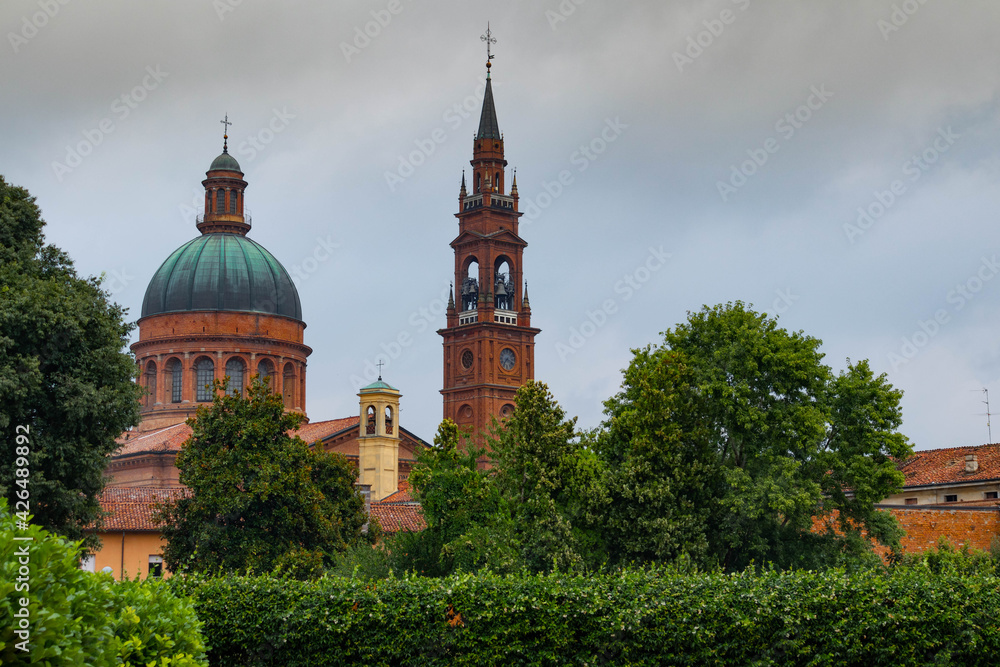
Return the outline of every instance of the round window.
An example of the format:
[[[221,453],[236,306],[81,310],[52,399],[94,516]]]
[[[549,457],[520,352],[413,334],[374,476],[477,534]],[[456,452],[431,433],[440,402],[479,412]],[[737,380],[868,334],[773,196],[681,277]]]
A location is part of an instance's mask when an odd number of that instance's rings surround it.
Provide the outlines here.
[[[462,365],[466,370],[472,367],[474,360],[474,356],[471,350],[465,350],[462,354],[461,359]]]

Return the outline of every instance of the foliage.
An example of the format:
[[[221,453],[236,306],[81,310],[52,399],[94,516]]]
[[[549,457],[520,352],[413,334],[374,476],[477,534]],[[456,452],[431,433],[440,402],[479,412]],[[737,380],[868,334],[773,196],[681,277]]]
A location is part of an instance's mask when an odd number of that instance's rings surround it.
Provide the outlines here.
[[[899,432],[901,392],[892,388],[883,376],[874,377],[866,361],[850,365],[837,376],[823,363],[819,340],[779,328],[776,321],[736,303],[704,309],[665,334],[661,347],[638,350],[625,375],[622,391],[605,403],[607,418],[594,446],[607,466],[605,528],[612,537],[612,551],[619,561],[631,556],[652,561],[685,553],[707,567],[717,563],[736,571],[753,562],[773,562],[782,567],[816,567],[870,554],[870,538],[895,548],[901,533],[892,515],[876,511],[874,505],[898,489],[903,481],[890,457],[904,458],[913,450]],[[816,516],[828,527],[824,534],[812,532]],[[634,523],[638,534],[627,533]]]
[[[587,520],[587,500],[593,493],[599,476],[597,459],[582,443],[575,431],[575,418],[569,421],[545,384],[531,380],[517,391],[515,402],[516,408],[503,424],[494,422],[494,436],[489,439],[495,473],[492,480],[504,504],[505,515],[509,517],[513,543],[518,546],[520,565],[531,572],[564,571],[584,567],[588,561],[600,563],[600,542]]]
[[[193,667],[207,665],[201,631],[202,626],[189,599],[177,597],[162,580],[149,579],[118,582],[113,585],[115,614],[112,620],[112,627],[115,637],[110,648],[118,657],[118,665],[139,667],[152,664],[158,667]]]
[[[409,480],[415,497],[421,504],[427,528],[419,533],[400,533],[389,540],[387,545],[393,569],[399,571],[413,571],[429,576],[439,576],[460,569],[473,569],[487,562],[497,563],[509,558],[503,537],[505,528],[499,515],[500,505],[495,486],[491,484],[489,471],[479,467],[478,460],[485,452],[468,442],[460,443],[460,433],[454,422],[446,419],[440,424],[434,440],[434,447],[420,450]],[[485,536],[486,542],[470,541],[467,537],[474,534]]]
[[[468,443],[460,443],[458,427],[448,419],[441,423],[434,446],[420,453],[410,479],[416,498],[421,502],[427,528],[419,534],[399,534],[387,542],[394,571],[412,571],[431,576],[489,568],[495,572],[569,570],[600,561],[600,541],[588,522],[588,498],[597,479],[597,458],[577,439],[573,420],[568,420],[544,383],[530,381],[516,393],[514,413],[502,423],[494,422],[491,443],[491,468],[479,467],[484,452]]]
[[[268,572],[279,566],[292,576],[314,576],[320,567],[332,566],[335,556],[359,540],[366,518],[362,498],[355,488],[356,470],[343,456],[310,448],[302,439],[288,435],[302,423],[303,415],[285,412],[280,398],[257,378],[244,396],[225,393],[225,384],[220,381],[211,407],[202,407],[189,423],[194,430],[177,458],[181,481],[192,493],[163,507],[164,536],[168,543],[164,551],[166,565],[172,572],[195,571]]]
[[[914,553],[905,553],[895,561],[894,568],[914,568],[923,569],[937,575],[1000,575],[1000,543],[994,538],[993,548],[989,551],[970,549],[967,543],[957,549],[948,538],[941,535],[936,548]]]
[[[177,598],[157,581],[115,583],[110,575],[90,573],[79,569],[80,542],[72,543],[31,523],[19,529],[4,500],[0,498],[0,662],[4,665],[70,665],[82,667],[109,667],[117,665],[146,665],[153,662],[162,667],[193,667],[206,664],[199,623],[189,600]],[[22,599],[27,600],[28,620],[28,652],[21,652],[16,645],[23,638],[16,636]],[[26,546],[29,554],[25,557],[19,552]]]
[[[0,176],[0,430],[6,443],[0,456],[0,493],[13,508],[17,492],[15,468],[27,469],[32,511],[40,525],[74,540],[83,537],[83,528],[102,517],[96,497],[104,486],[103,475],[107,457],[119,447],[114,441],[122,432],[138,423],[140,388],[134,383],[135,363],[130,354],[122,352],[134,325],[124,323],[125,310],[113,303],[100,278],[80,278],[67,254],[44,241],[43,221],[35,201],[25,189],[10,185]],[[16,465],[14,429],[18,426],[29,427],[28,466]],[[87,540],[88,547],[97,547],[95,535]]]
[[[993,617],[1000,600],[1000,580],[991,576],[934,575],[925,570],[869,571],[848,576],[843,570],[685,574],[660,568],[593,575],[531,575],[463,574],[434,579],[413,576],[376,581],[336,578],[304,582],[267,577],[198,580],[175,576],[169,582],[179,594],[192,596],[212,648],[208,654],[214,664],[308,666],[354,664],[391,665],[664,665],[863,665],[990,664],[1000,649],[1000,630]]]

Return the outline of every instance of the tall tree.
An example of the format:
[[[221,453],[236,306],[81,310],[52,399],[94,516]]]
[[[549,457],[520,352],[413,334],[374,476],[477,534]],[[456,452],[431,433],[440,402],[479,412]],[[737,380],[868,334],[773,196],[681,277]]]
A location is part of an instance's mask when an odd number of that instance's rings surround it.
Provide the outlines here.
[[[660,348],[638,351],[626,374],[622,393],[607,403],[606,441],[614,442],[617,416],[642,409],[642,401],[665,401],[675,392],[684,407],[681,419],[655,418],[629,434],[624,450],[634,457],[644,441],[681,429],[675,435],[688,443],[686,470],[696,463],[706,474],[683,484],[685,502],[672,504],[680,512],[694,496],[701,499],[690,508],[701,507],[705,535],[689,535],[681,540],[689,554],[734,570],[752,561],[771,561],[781,565],[814,565],[868,546],[868,537],[896,547],[899,533],[891,516],[875,511],[873,505],[901,487],[902,477],[891,460],[905,457],[913,450],[897,429],[901,423],[900,395],[883,376],[874,377],[865,361],[851,365],[837,376],[822,361],[819,339],[781,329],[776,321],[737,302],[692,313],[687,321],[666,332]],[[611,468],[621,470],[620,446],[601,449]],[[670,482],[662,475],[651,475],[647,493]],[[822,535],[813,531],[815,519],[826,520],[831,530]],[[684,368],[684,374],[664,372],[664,365]]]
[[[298,437],[288,435],[304,421],[301,414],[284,412],[282,399],[257,378],[244,396],[225,393],[225,383],[217,381],[212,407],[201,407],[190,423],[194,431],[176,459],[181,481],[190,491],[190,495],[169,503],[163,510],[166,564],[172,571],[266,572],[295,559],[332,565],[335,556],[361,539],[361,528],[367,519],[362,498],[355,487],[357,472],[344,456],[312,448]]]
[[[496,470],[494,481],[506,506],[506,512],[512,519],[515,543],[519,545],[521,562],[528,570],[536,572],[577,569],[601,559],[601,543],[587,520],[587,499],[592,495],[598,478],[598,461],[591,451],[585,448],[575,429],[576,418],[569,420],[544,383],[530,380],[517,391],[514,412],[502,423],[495,423],[491,443]]]
[[[28,427],[30,511],[39,525],[74,540],[83,538],[83,528],[101,518],[97,496],[103,488],[107,457],[118,448],[114,438],[138,423],[140,388],[134,383],[135,361],[124,349],[133,326],[124,322],[125,311],[101,287],[101,278],[79,278],[70,258],[57,247],[45,243],[42,218],[35,201],[26,190],[9,184],[0,176],[0,430],[5,440],[0,459],[0,493],[15,508],[17,458],[15,454],[15,428]],[[96,537],[90,536],[85,546],[96,547]]]

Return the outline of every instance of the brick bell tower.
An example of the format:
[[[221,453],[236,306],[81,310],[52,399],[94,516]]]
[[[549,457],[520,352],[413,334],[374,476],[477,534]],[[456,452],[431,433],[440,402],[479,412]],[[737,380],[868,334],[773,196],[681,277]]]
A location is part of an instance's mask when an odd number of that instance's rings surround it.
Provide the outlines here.
[[[518,234],[519,217],[516,173],[508,195],[505,189],[505,166],[503,137],[498,128],[490,74],[492,56],[488,48],[487,79],[479,129],[474,139],[470,194],[464,172],[459,197],[458,236],[450,243],[455,252],[455,280],[447,311],[447,326],[437,332],[443,337],[443,415],[473,435],[479,444],[486,444],[481,433],[487,432],[494,416],[501,419],[513,412],[516,390],[534,377],[534,337],[541,330],[531,327],[529,299],[522,269],[523,251],[527,244]],[[493,42],[489,29],[484,37],[488,47]]]

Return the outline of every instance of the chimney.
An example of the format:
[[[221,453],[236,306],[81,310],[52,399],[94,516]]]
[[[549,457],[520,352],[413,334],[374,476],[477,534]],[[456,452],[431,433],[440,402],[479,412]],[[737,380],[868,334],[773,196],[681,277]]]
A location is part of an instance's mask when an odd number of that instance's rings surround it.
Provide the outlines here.
[[[978,471],[979,467],[977,456],[976,454],[969,454],[965,456],[965,473],[974,473]]]

